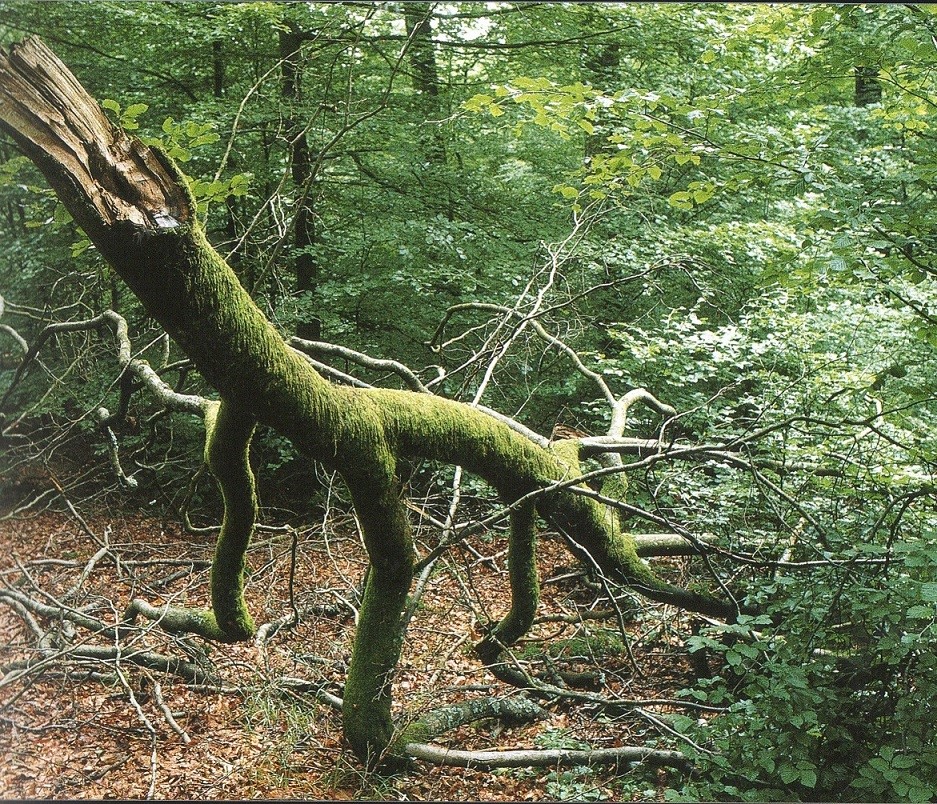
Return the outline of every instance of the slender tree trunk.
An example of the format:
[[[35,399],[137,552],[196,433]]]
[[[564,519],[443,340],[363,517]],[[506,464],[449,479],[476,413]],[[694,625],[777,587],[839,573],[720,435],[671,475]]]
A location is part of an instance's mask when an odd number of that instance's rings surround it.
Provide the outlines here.
[[[861,66],[856,66],[854,72],[854,106],[863,107],[882,101],[882,86],[878,78],[879,71],[877,67]]]
[[[604,92],[614,93],[621,82],[621,44],[614,42],[593,42],[583,46],[582,61],[586,81]],[[596,118],[593,122],[594,131],[586,136],[584,152],[589,157],[610,149],[608,141],[611,112],[599,106]],[[586,21],[588,26],[607,23],[590,9],[591,13],[587,14]]]
[[[319,267],[313,248],[317,243],[313,199],[313,191],[315,159],[309,146],[304,124],[296,116],[301,105],[301,80],[302,76],[301,45],[305,38],[288,20],[287,27],[279,31],[279,53],[281,61],[281,93],[287,105],[288,115],[284,121],[284,130],[289,144],[291,173],[297,197],[293,228],[295,291],[308,295],[310,300],[315,297],[318,285]],[[296,324],[296,336],[317,341],[321,336],[321,320],[316,316],[310,315]]]
[[[220,98],[223,96],[225,77],[225,65],[223,51],[223,43],[219,40],[214,40],[212,44],[213,89],[213,94],[215,98]]]
[[[406,3],[404,10],[406,30],[410,41],[408,53],[412,77],[412,85],[418,96],[418,107],[423,119],[420,124],[417,138],[422,159],[420,173],[427,189],[427,197],[434,196],[445,200],[444,213],[448,221],[453,221],[456,215],[455,196],[452,183],[459,180],[449,166],[443,121],[447,115],[443,106],[438,66],[435,48],[432,40],[432,20],[434,4],[423,2]]]
[[[411,67],[413,88],[419,93],[425,119],[422,125],[419,139],[427,161],[436,165],[445,165],[446,161],[445,141],[439,123],[441,119],[439,75],[434,47],[431,41],[432,31],[431,23],[432,11],[429,2],[412,2],[405,5],[405,21],[407,33],[411,40],[408,53]]]

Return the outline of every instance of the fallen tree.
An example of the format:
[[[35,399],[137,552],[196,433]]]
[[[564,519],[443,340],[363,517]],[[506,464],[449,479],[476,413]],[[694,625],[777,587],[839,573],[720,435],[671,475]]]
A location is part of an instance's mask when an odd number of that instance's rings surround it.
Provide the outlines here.
[[[244,557],[257,520],[257,505],[247,453],[256,424],[264,424],[287,438],[304,454],[339,472],[349,488],[370,561],[342,704],[345,734],[356,755],[368,764],[407,753],[391,716],[392,681],[403,638],[402,620],[417,562],[397,465],[401,460],[419,458],[456,465],[484,479],[501,495],[510,518],[509,563],[511,608],[476,648],[478,655],[492,668],[533,623],[539,596],[536,549],[539,516],[564,536],[571,551],[607,578],[653,599],[715,617],[732,618],[740,611],[736,600],[687,590],[661,581],[639,557],[634,539],[621,529],[618,514],[582,484],[580,460],[597,449],[574,438],[544,445],[479,408],[420,392],[348,387],[328,382],[305,355],[290,346],[267,320],[204,235],[186,179],[167,155],[116,128],[61,62],[38,39],[29,38],[0,55],[0,125],[35,164],[92,243],[217,392],[220,400],[198,403],[206,426],[206,459],[222,491],[225,509],[211,574],[211,607],[203,610],[153,606],[134,600],[125,616],[128,624],[138,616],[159,621],[162,628],[224,642],[252,639],[256,628],[243,599]],[[610,460],[606,476],[616,478],[621,461]],[[621,423],[625,404],[615,408],[615,421]],[[125,370],[142,371],[127,361]]]

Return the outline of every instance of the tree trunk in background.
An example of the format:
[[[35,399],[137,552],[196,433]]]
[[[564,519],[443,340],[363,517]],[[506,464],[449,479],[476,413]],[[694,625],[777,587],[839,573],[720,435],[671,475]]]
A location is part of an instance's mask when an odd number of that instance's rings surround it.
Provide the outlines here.
[[[878,78],[879,71],[877,67],[857,66],[854,71],[855,78],[854,105],[858,107],[864,107],[882,101],[882,86]]]
[[[420,171],[428,196],[439,198],[444,204],[443,213],[448,221],[453,221],[456,216],[455,202],[452,183],[456,178],[449,170],[445,134],[442,122],[448,115],[442,104],[438,64],[432,39],[432,5],[425,2],[406,3],[404,11],[406,31],[410,41],[408,53],[413,87],[418,94],[418,108],[423,118],[417,138],[422,159]]]
[[[439,122],[443,117],[440,102],[439,75],[434,47],[431,41],[432,32],[431,21],[432,13],[429,2],[406,3],[405,10],[405,20],[407,35],[411,39],[408,54],[412,72],[413,87],[420,94],[425,121],[422,127],[419,138],[425,158],[429,163],[437,165],[446,165],[446,153],[445,142]]]
[[[242,253],[231,250],[238,239],[238,201],[234,195],[229,195],[225,200],[225,222],[223,231],[225,240],[222,249],[228,253],[227,259],[229,263],[247,287],[252,287],[254,279],[251,262],[247,263],[248,275],[243,275]],[[225,56],[223,42],[219,39],[215,39],[212,43],[212,93],[215,100],[221,103],[224,96],[226,72],[225,67]],[[235,169],[236,159],[233,154],[228,159],[227,166]]]
[[[584,45],[582,53],[582,63],[584,70],[584,79],[593,86],[605,92],[614,93],[621,82],[621,46],[619,42],[597,42]],[[610,114],[601,106],[593,123],[594,131],[586,136],[584,149],[586,157],[609,150],[608,136],[611,133],[608,126]],[[601,21],[596,19],[594,12],[586,16],[590,26]]]
[[[296,293],[314,297],[318,288],[319,265],[313,249],[316,243],[315,214],[313,207],[313,192],[315,161],[309,146],[304,124],[295,117],[301,100],[301,45],[305,38],[290,22],[286,21],[287,28],[279,30],[279,53],[281,60],[281,93],[288,109],[288,115],[284,121],[284,130],[289,144],[291,173],[296,192],[296,206],[293,223],[293,263]],[[296,323],[296,335],[304,339],[317,340],[321,337],[321,319],[310,314]]]

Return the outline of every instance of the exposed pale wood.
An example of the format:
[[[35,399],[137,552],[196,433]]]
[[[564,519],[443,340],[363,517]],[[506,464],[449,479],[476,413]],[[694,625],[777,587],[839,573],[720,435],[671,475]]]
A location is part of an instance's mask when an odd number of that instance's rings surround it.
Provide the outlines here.
[[[180,191],[173,177],[151,149],[113,125],[100,107],[50,49],[36,37],[30,37],[0,53],[0,124],[39,167],[70,212],[93,239],[101,227],[124,221],[143,228],[164,228],[186,220],[192,213],[187,199]]]

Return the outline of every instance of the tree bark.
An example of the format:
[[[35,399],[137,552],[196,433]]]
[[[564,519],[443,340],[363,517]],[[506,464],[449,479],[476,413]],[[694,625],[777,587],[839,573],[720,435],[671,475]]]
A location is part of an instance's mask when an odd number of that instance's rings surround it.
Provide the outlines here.
[[[288,107],[284,128],[289,145],[291,173],[297,196],[297,207],[293,223],[295,287],[298,292],[314,296],[318,288],[319,268],[318,261],[312,250],[317,241],[313,203],[314,161],[304,125],[296,120],[297,105],[301,99],[301,46],[307,37],[300,32],[291,21],[286,20],[286,28],[279,30],[279,53],[281,61],[281,94]],[[321,336],[321,320],[314,315],[297,323],[296,336],[317,341]]]
[[[412,83],[422,100],[423,111],[426,119],[421,127],[420,140],[426,160],[431,164],[439,166],[446,164],[446,153],[445,142],[438,123],[442,116],[439,99],[439,76],[434,46],[431,40],[432,32],[431,23],[432,9],[429,3],[423,2],[406,3],[404,10],[406,30],[410,41],[408,52],[412,73]]]
[[[872,66],[855,66],[854,71],[854,106],[863,107],[882,101],[882,86],[879,80],[879,68]]]
[[[215,622],[225,638],[248,638],[252,627],[240,594],[243,553],[253,525],[252,480],[243,473],[247,445],[254,423],[263,423],[291,440],[300,451],[341,473],[350,490],[371,565],[354,643],[343,705],[345,734],[357,756],[374,764],[392,742],[391,685],[401,646],[399,623],[412,578],[415,552],[397,473],[398,458],[424,458],[459,465],[490,482],[508,503],[518,502],[511,538],[512,612],[496,632],[500,642],[516,640],[529,626],[537,600],[532,507],[567,537],[574,552],[597,565],[610,578],[629,585],[649,597],[715,616],[735,616],[737,604],[663,583],[637,556],[634,544],[608,509],[570,489],[550,490],[556,483],[579,476],[578,459],[538,446],[494,418],[468,406],[425,394],[332,386],[284,341],[208,242],[195,214],[196,206],[182,174],[165,154],[118,130],[55,55],[35,37],[0,52],[0,124],[35,163],[91,241],[221,397],[221,409],[209,436],[209,458],[224,493],[229,534],[215,555],[212,598]]]
[[[456,750],[428,744],[411,743],[407,748],[407,753],[415,758],[443,765],[484,770],[499,768],[540,767],[567,767],[595,765],[622,765],[644,763],[654,767],[671,767],[686,773],[692,773],[693,764],[680,751],[637,747],[574,750],[570,749],[550,749],[487,751]]]

